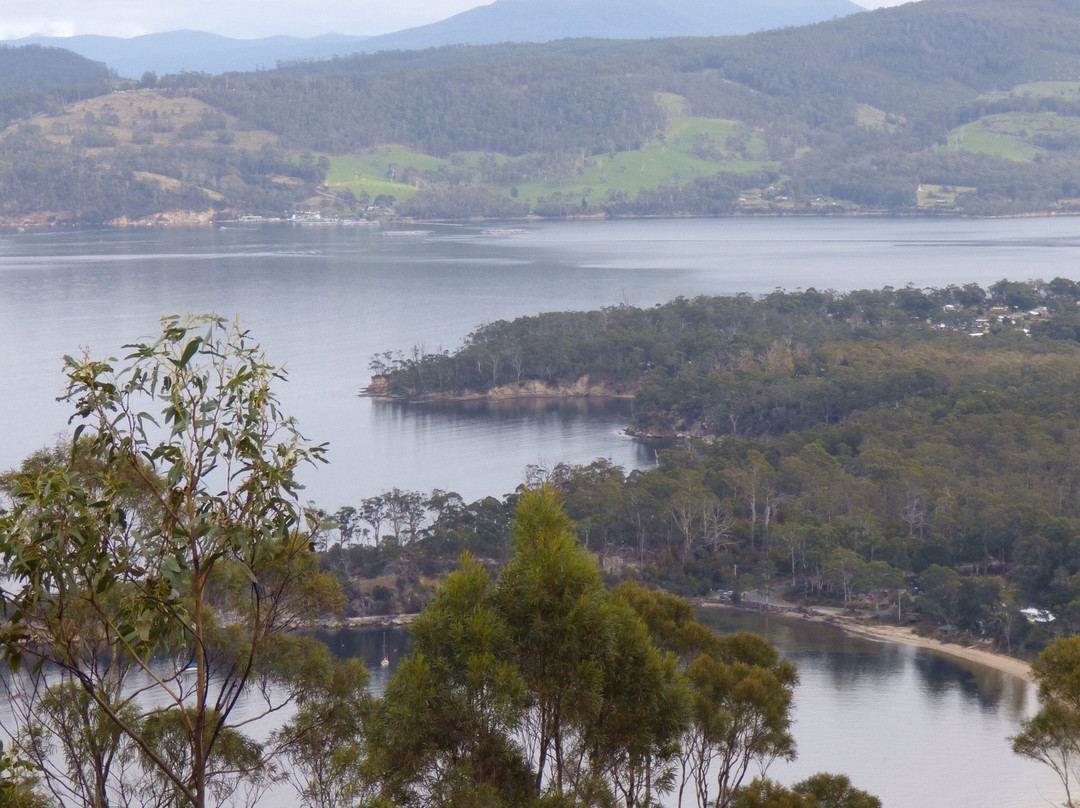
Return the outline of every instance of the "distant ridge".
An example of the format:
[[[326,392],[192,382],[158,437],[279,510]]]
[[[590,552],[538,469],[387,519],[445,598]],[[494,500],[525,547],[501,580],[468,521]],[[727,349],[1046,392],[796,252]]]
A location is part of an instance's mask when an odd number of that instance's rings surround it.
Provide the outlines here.
[[[274,68],[279,63],[386,50],[411,50],[455,44],[481,45],[502,42],[543,42],[567,38],[644,39],[678,36],[723,36],[815,23],[866,11],[848,0],[580,0],[497,0],[438,22],[376,37],[364,37],[329,34],[308,39],[285,36],[245,40],[188,30],[145,35],[128,39],[100,36],[53,37],[37,36],[6,42],[12,45],[39,44],[63,48],[105,64],[123,78],[139,78],[148,70],[161,74],[187,71],[213,74]]]
[[[138,78],[148,71],[159,73],[200,72],[213,74],[275,68],[278,63],[327,58],[359,52],[371,38],[332,34],[306,39],[287,36],[280,36],[249,40],[237,39],[199,31],[180,30],[126,38],[90,35],[60,38],[56,37],[34,36],[2,43],[10,45],[37,44],[63,48],[95,61],[104,62],[121,77]]]
[[[744,34],[764,30],[815,23],[866,11],[848,0],[652,0],[498,0],[490,5],[480,6],[436,23],[372,38],[364,50],[415,49],[454,44],[490,44],[502,42],[543,42],[566,38],[647,39],[680,36],[715,36]]]

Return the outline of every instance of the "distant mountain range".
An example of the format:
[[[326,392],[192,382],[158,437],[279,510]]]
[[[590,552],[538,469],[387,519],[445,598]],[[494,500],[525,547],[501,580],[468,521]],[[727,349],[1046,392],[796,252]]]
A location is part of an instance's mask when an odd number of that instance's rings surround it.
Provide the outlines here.
[[[373,38],[330,34],[308,39],[282,36],[245,41],[198,31],[178,31],[146,35],[128,39],[99,36],[54,37],[36,36],[6,42],[11,45],[40,44],[64,48],[96,61],[104,62],[121,77],[138,78],[150,70],[159,74],[187,71],[214,74],[272,68],[280,63],[386,50],[413,50],[447,45],[510,42],[543,42],[567,38],[645,39],[676,36],[721,36],[816,23],[865,11],[849,0],[605,0],[497,0],[438,22]]]
[[[327,58],[359,52],[371,38],[330,34],[307,39],[285,36],[246,40],[231,38],[199,31],[183,30],[125,38],[91,35],[68,37],[33,36],[3,43],[10,45],[38,44],[66,49],[92,60],[104,63],[123,78],[138,78],[148,71],[163,74],[187,71],[215,74],[226,72],[274,68],[278,63]]]
[[[744,34],[757,31],[816,23],[860,12],[865,10],[849,0],[657,0],[497,0],[492,4],[475,8],[436,23],[374,38],[365,45],[364,50],[408,50],[452,44],[492,44],[502,42],[542,42],[575,37],[618,39],[644,39],[680,36],[715,36]]]

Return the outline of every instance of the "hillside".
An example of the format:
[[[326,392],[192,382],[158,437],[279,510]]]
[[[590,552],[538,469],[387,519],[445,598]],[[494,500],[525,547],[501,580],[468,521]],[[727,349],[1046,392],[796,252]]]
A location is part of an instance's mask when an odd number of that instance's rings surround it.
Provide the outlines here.
[[[65,49],[93,60],[105,63],[121,77],[137,79],[147,72],[164,73],[199,72],[214,74],[269,68],[284,62],[327,58],[361,51],[369,38],[331,34],[310,38],[282,36],[245,40],[200,31],[182,30],[126,38],[92,35],[65,37],[34,36],[11,41],[12,46],[35,44]]]
[[[41,111],[57,109],[62,103],[108,91],[112,75],[106,66],[59,48],[37,46],[13,48],[0,45],[0,125],[6,125],[9,121]]]
[[[92,160],[93,170],[127,170],[166,177],[220,195],[209,202],[212,212],[279,214],[305,202],[337,211],[361,213],[377,197],[404,215],[428,218],[540,216],[886,212],[985,215],[1080,211],[1080,8],[1064,0],[938,0],[854,15],[818,24],[735,37],[628,40],[561,40],[553,43],[462,46],[365,54],[214,77],[188,73],[152,77],[137,91],[206,113],[212,137],[195,136],[198,122],[187,121],[179,151],[155,132],[132,135],[139,122],[120,120],[120,130],[84,113],[34,120],[54,150]],[[28,169],[18,183],[0,184],[2,210],[8,214],[35,210],[33,183],[49,173]],[[140,218],[120,199],[110,206],[128,218]],[[13,158],[16,166],[37,158],[32,149]],[[280,177],[305,177],[287,193]],[[264,167],[266,148],[276,148],[273,168]],[[249,143],[246,132],[263,132],[263,140]]]
[[[230,216],[253,209],[279,212],[311,200],[325,176],[325,162],[320,166],[312,155],[304,160],[280,148],[275,134],[241,127],[234,119],[195,99],[146,89],[115,92],[68,105],[61,113],[35,115],[0,134],[0,217],[12,224],[51,224],[61,222],[208,221],[216,216]]]

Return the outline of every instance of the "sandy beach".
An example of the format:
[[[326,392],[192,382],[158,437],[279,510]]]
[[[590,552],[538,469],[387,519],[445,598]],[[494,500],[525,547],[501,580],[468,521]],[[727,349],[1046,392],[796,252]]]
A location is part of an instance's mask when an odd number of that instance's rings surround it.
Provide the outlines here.
[[[850,633],[876,640],[900,643],[926,649],[995,669],[1029,682],[1033,681],[1029,662],[987,650],[963,646],[917,635],[910,628],[898,626],[878,625],[862,623],[849,618],[837,618],[832,621]]]
[[[872,623],[838,613],[840,610],[801,610],[792,604],[778,604],[774,598],[768,606],[758,601],[753,607],[814,621],[832,624],[850,633],[877,641],[899,643],[929,650],[943,655],[970,662],[1000,671],[1028,682],[1033,682],[1030,666],[1028,662],[993,651],[943,642],[935,638],[919,636],[910,627]],[[707,601],[700,604],[704,606],[726,608],[741,608],[730,604]]]

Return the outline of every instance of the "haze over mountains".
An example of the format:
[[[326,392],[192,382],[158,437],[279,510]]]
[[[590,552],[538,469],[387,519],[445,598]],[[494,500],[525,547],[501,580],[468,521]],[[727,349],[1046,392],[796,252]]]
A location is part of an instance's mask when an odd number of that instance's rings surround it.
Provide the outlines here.
[[[105,64],[122,77],[137,78],[149,70],[161,74],[185,71],[212,73],[270,68],[281,62],[325,58],[359,52],[418,49],[448,45],[511,42],[543,42],[566,38],[644,39],[675,36],[722,36],[815,23],[865,11],[850,0],[699,0],[498,0],[435,23],[375,37],[329,34],[308,39],[285,36],[244,40],[191,30],[146,35],[129,39],[100,36],[52,37],[36,36],[10,41],[6,44],[41,44],[61,47]]]

